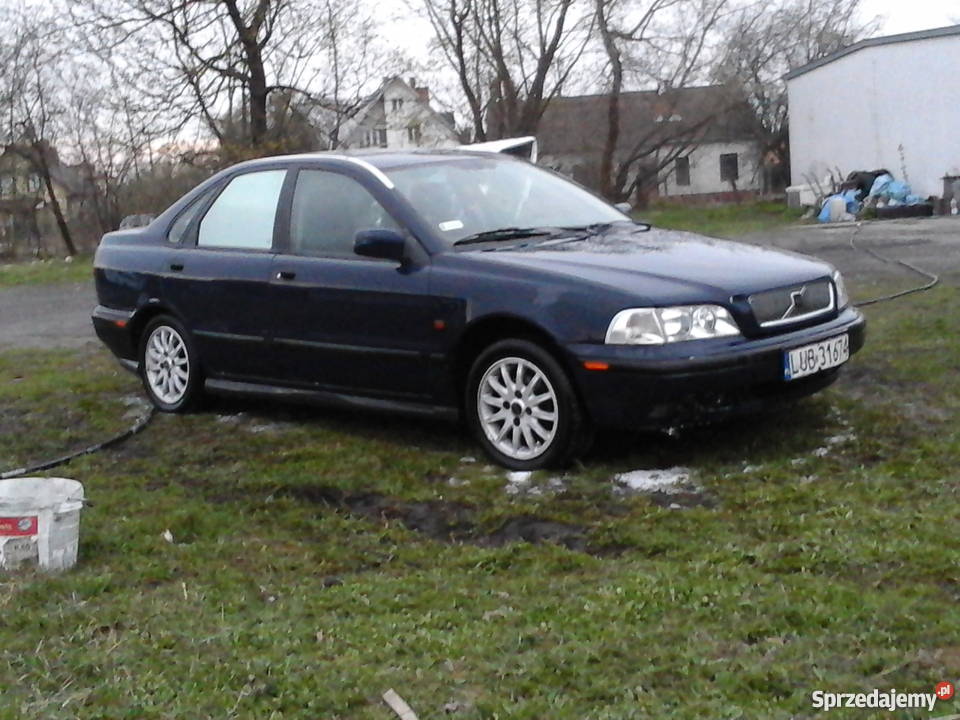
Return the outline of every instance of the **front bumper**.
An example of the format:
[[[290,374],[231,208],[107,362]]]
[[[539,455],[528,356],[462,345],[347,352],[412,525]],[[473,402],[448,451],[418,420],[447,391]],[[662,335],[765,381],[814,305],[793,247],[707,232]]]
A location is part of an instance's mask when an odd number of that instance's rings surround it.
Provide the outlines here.
[[[790,382],[783,380],[783,351],[844,334],[849,334],[851,356],[863,346],[866,324],[863,315],[854,308],[847,308],[831,321],[791,332],[760,338],[737,338],[727,341],[697,341],[659,346],[635,346],[588,344],[567,346],[577,385],[590,416],[597,425],[633,429],[703,421],[712,416],[753,411],[776,402],[803,397],[826,387],[839,376],[839,367]],[[608,370],[586,370],[584,363],[604,363]]]

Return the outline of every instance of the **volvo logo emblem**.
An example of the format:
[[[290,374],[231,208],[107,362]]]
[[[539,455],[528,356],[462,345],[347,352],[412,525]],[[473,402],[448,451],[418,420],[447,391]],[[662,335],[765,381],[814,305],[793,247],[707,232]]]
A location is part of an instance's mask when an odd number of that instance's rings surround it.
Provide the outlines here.
[[[801,307],[807,287],[804,285],[797,290],[790,292],[790,305],[781,317],[781,321],[787,319],[793,316]]]

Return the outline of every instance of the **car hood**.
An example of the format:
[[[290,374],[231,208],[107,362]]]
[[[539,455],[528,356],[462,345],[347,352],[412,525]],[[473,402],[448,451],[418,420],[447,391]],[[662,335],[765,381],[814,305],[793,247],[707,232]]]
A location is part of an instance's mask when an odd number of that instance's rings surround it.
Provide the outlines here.
[[[604,232],[550,239],[525,240],[507,245],[489,245],[481,250],[485,260],[492,263],[571,276],[632,293],[683,296],[692,300],[735,296],[807,281],[827,275],[833,270],[827,263],[802,255],[717,239],[686,232],[655,229],[643,230],[641,226],[614,226]]]

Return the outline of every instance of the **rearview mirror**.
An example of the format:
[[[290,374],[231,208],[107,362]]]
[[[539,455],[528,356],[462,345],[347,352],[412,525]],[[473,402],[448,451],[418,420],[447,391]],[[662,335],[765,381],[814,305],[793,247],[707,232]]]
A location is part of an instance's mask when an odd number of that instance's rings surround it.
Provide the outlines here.
[[[633,210],[633,206],[627,202],[621,202],[614,205],[615,209],[625,214],[629,214]]]
[[[400,263],[404,260],[406,245],[406,239],[400,232],[390,229],[370,229],[358,231],[355,236],[354,250],[356,254],[367,257],[390,260]]]

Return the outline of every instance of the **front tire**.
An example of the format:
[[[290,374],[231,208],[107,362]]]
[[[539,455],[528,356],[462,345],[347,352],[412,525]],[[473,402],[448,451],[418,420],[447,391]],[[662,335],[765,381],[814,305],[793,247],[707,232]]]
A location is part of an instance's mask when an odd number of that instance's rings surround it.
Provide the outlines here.
[[[201,398],[203,384],[198,356],[189,333],[180,322],[169,316],[159,316],[148,323],[142,334],[139,353],[141,376],[146,393],[153,404],[162,412],[181,413],[197,407]]]
[[[566,373],[554,357],[540,346],[527,340],[513,339],[494,343],[478,357],[471,368],[466,385],[465,405],[468,422],[474,435],[488,454],[498,463],[513,470],[533,470],[566,465],[587,449],[590,435],[588,425],[573,387]]]

